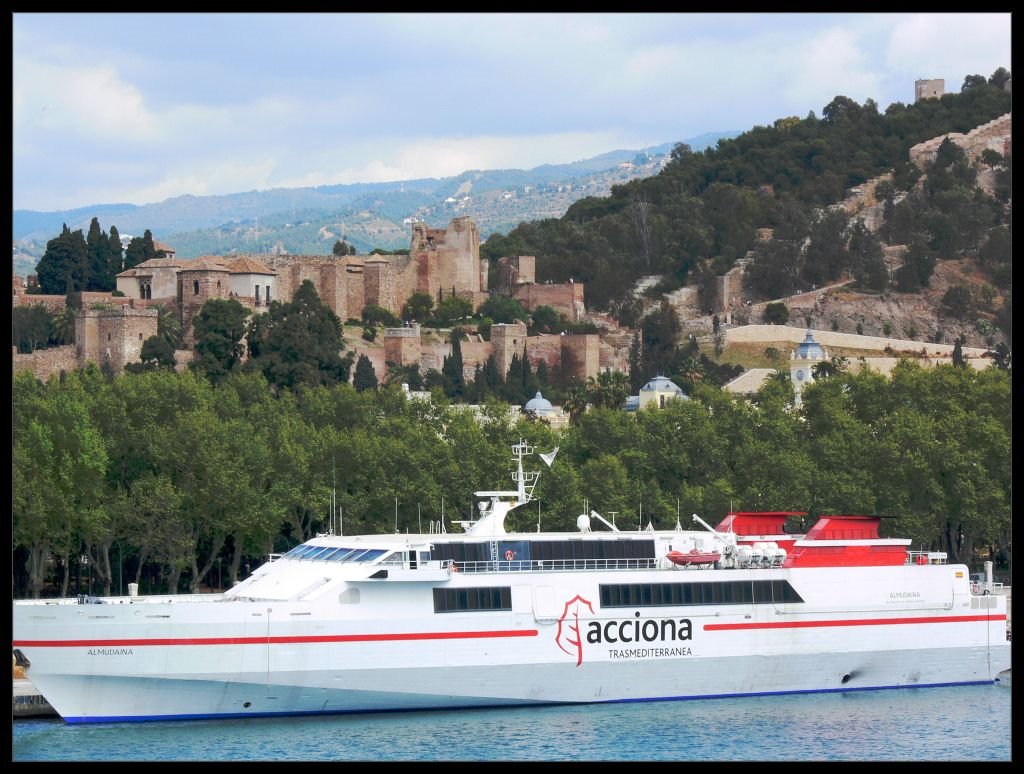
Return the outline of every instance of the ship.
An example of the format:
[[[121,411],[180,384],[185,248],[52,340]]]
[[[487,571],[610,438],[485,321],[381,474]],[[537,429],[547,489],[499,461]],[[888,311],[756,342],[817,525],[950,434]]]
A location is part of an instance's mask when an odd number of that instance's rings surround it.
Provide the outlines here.
[[[720,698],[777,694],[987,684],[1007,679],[1010,666],[1006,598],[940,552],[911,550],[911,540],[878,536],[882,516],[822,515],[803,533],[785,532],[785,522],[800,512],[735,512],[713,527],[697,515],[672,529],[621,529],[592,509],[578,516],[575,532],[507,531],[506,516],[531,501],[543,466],[523,463],[537,448],[523,440],[513,447],[512,490],[475,492],[477,513],[463,521],[431,523],[426,533],[346,535],[329,530],[260,565],[249,577],[220,593],[139,595],[133,583],[128,596],[19,600],[13,602],[13,657],[46,701],[69,724]],[[557,451],[537,456],[550,466]]]

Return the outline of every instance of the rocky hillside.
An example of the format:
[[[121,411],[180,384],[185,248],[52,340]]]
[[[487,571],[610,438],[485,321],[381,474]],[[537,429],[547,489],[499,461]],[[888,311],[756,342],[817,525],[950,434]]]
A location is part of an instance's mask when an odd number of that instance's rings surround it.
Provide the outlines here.
[[[792,321],[811,316],[814,327],[837,330],[841,332],[919,340],[923,342],[951,343],[960,336],[966,337],[966,346],[986,348],[1004,337],[994,329],[993,320],[1001,308],[998,300],[989,308],[982,308],[965,320],[956,319],[944,310],[942,302],[947,290],[960,284],[971,287],[976,298],[984,298],[987,279],[978,271],[976,259],[966,258],[958,261],[942,261],[937,264],[929,286],[918,293],[908,294],[889,291],[878,295],[859,293],[840,288],[795,296],[785,300]]]

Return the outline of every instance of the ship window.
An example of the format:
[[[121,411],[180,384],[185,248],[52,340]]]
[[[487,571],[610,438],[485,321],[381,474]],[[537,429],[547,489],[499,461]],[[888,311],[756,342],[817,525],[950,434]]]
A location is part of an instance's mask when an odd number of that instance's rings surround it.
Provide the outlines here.
[[[322,555],[323,555],[334,550],[332,547],[328,547],[318,546],[316,551],[312,551],[303,557],[305,559],[316,559]]]
[[[510,587],[475,587],[462,589],[438,588],[433,589],[434,607],[435,613],[478,611],[492,611],[511,610],[511,592]]]
[[[343,561],[359,552],[360,549],[343,548],[337,553],[333,555],[330,560],[333,561]]]
[[[788,581],[782,580],[770,581],[764,580],[752,581],[652,584],[601,584],[600,589],[601,606],[607,608],[716,604],[721,605],[786,603],[803,603],[802,599]]]
[[[287,553],[284,557],[298,559],[313,551],[319,550],[321,546],[305,544],[301,544]]]

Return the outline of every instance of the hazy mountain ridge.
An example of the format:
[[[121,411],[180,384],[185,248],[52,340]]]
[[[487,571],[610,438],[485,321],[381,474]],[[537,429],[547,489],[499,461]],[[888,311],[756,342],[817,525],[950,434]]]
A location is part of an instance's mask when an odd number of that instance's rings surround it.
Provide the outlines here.
[[[606,195],[617,182],[657,173],[657,161],[673,148],[674,142],[640,150],[616,150],[568,164],[547,164],[531,169],[469,170],[455,177],[275,189],[206,196],[184,195],[147,205],[103,204],[52,212],[14,210],[12,226],[16,268],[31,272],[31,257],[40,257],[47,241],[57,235],[65,222],[71,228],[87,230],[92,217],[97,217],[104,231],[114,224],[122,235],[140,235],[148,227],[156,239],[176,248],[180,257],[237,252],[329,252],[335,239],[345,237],[359,249],[408,247],[410,217],[425,221],[432,226],[443,227],[456,214],[475,217],[484,237],[495,231],[506,231],[522,221],[561,216],[572,202],[582,197]],[[732,131],[706,134],[684,141],[697,151],[740,133]],[[643,158],[648,161],[629,170],[619,166]]]

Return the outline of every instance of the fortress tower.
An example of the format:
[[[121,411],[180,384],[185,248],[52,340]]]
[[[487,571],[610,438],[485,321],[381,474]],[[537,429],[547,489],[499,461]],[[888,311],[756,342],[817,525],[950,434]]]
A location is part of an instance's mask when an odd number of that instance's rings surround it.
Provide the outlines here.
[[[944,79],[920,79],[915,81],[915,102],[925,99],[942,97],[944,93]]]

